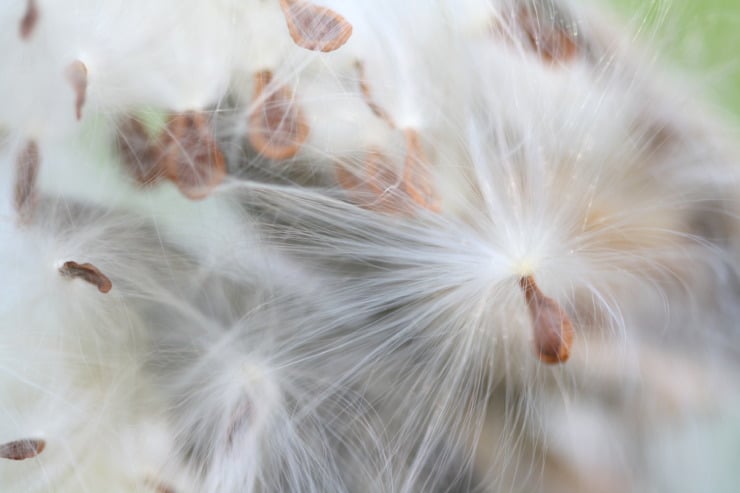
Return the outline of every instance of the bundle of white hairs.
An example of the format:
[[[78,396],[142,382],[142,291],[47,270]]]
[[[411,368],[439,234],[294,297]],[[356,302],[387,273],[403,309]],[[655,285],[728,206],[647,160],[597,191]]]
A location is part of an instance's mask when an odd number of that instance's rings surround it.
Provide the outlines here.
[[[731,132],[703,105],[695,88],[660,68],[654,56],[599,6],[564,0],[9,0],[0,7],[0,272],[0,492],[523,492],[567,493],[737,491],[740,426],[738,353],[740,349],[740,163]]]

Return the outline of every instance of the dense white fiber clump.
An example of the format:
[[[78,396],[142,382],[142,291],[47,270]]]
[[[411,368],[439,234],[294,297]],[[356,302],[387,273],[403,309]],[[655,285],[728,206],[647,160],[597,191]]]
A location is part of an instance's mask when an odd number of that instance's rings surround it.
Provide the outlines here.
[[[13,0],[0,7],[0,285],[0,492],[498,492],[545,493],[735,491],[738,483],[740,306],[740,163],[731,132],[698,99],[696,87],[657,66],[654,55],[599,6],[561,0],[178,0]]]

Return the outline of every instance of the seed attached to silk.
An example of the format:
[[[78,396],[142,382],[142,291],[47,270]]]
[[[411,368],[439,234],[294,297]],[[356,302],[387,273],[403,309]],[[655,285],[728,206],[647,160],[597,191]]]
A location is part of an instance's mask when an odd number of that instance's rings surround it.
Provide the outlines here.
[[[80,264],[73,261],[66,261],[59,270],[62,275],[63,276],[70,279],[79,278],[97,287],[101,293],[107,293],[111,290],[112,286],[110,279],[106,276],[97,268],[93,265],[89,263]]]
[[[567,361],[569,357],[574,335],[573,327],[569,317],[556,301],[544,295],[540,290],[532,276],[527,276],[520,279],[520,285],[523,290],[532,321],[535,350],[540,360],[545,363],[554,364]]]

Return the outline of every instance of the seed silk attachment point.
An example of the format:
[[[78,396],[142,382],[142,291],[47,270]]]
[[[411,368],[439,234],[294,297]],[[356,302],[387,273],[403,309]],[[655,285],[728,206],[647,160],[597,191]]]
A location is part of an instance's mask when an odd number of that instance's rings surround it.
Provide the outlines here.
[[[39,439],[24,439],[10,442],[0,445],[0,459],[19,461],[33,458],[42,453],[46,445],[46,441]]]
[[[100,292],[104,294],[109,292],[112,288],[112,284],[109,278],[102,273],[97,267],[89,263],[80,264],[73,261],[66,261],[59,270],[62,276],[70,279],[79,278],[97,287]]]
[[[70,63],[65,71],[65,75],[75,94],[75,114],[78,121],[82,118],[82,109],[86,100],[86,94],[88,82],[88,71],[86,65],[79,60],[75,60],[74,62]]]
[[[299,0],[280,0],[280,5],[284,14],[290,34],[295,44],[303,48],[314,51],[330,52],[336,50],[346,43],[352,34],[353,29],[351,24],[342,16],[330,9]]]
[[[520,279],[520,286],[523,291],[532,322],[535,350],[540,360],[545,363],[554,364],[565,362],[569,357],[574,335],[573,327],[569,317],[556,301],[544,295],[537,285],[533,276],[529,275]]]
[[[19,30],[20,38],[27,42],[31,37],[38,22],[39,16],[39,11],[35,0],[27,0],[27,5],[25,13],[20,22]]]

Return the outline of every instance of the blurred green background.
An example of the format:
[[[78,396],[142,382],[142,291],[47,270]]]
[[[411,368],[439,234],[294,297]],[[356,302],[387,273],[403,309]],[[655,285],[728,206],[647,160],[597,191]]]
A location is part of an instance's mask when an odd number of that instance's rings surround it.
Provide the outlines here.
[[[634,29],[639,29],[642,40],[654,45],[664,57],[690,76],[720,110],[727,111],[736,123],[740,122],[740,0],[605,0],[616,6],[617,10]]]

